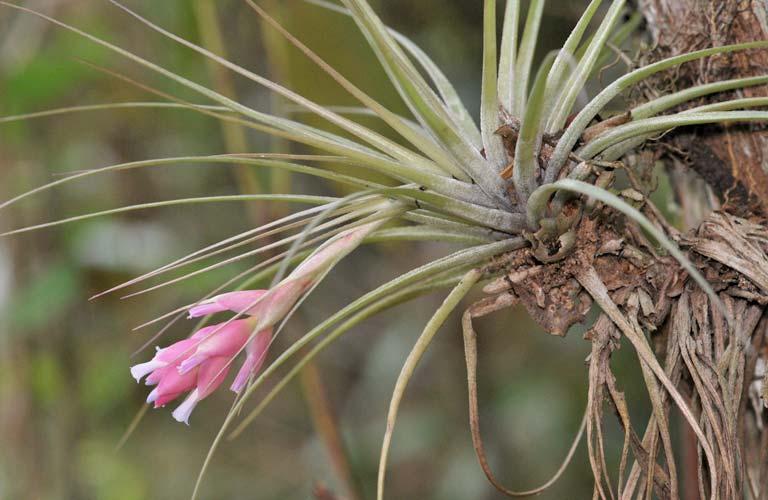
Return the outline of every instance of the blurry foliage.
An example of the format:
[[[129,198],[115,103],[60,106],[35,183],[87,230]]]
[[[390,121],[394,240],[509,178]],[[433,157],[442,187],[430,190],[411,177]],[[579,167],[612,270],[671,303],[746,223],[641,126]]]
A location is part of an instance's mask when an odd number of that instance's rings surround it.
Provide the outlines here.
[[[172,421],[167,411],[151,411],[121,450],[113,448],[141,405],[144,393],[127,374],[131,355],[155,330],[130,331],[136,325],[192,300],[245,266],[239,265],[123,302],[112,295],[89,304],[87,297],[174,257],[249,227],[242,205],[222,204],[135,212],[0,240],[0,253],[11,255],[0,275],[12,275],[11,291],[0,291],[0,347],[0,498],[59,499],[186,498],[211,440],[232,401],[227,394],[216,394],[197,410],[188,429]],[[582,414],[587,384],[582,363],[589,349],[577,328],[565,340],[546,336],[518,309],[479,321],[481,409],[488,451],[502,482],[526,488],[545,481],[565,454]],[[55,173],[153,157],[224,152],[218,123],[185,111],[121,110],[45,118],[2,127],[0,193],[2,200],[49,180]],[[457,320],[442,331],[409,389],[393,444],[389,491],[395,498],[497,498],[475,461],[467,426],[465,374]],[[78,104],[156,99],[77,62],[77,57],[122,72],[158,88],[200,102],[171,84],[141,72],[78,38],[0,8],[0,112],[4,115]],[[357,477],[367,498],[373,495],[376,465],[388,400],[401,363],[439,297],[431,297],[398,309],[355,329],[319,359]],[[315,479],[336,486],[324,451],[314,435],[297,387],[284,393],[237,442],[227,443],[216,457],[204,486],[203,498],[308,498]],[[98,177],[38,196],[1,213],[0,228],[5,230],[95,210],[163,199],[237,192],[232,171],[224,167],[187,165]],[[468,104],[477,108],[480,74],[480,3],[461,0],[379,1],[384,19],[419,42],[447,72]],[[354,82],[401,113],[407,112],[350,20],[294,1],[268,2],[287,26]],[[103,2],[30,0],[26,2],[147,56],[196,81],[210,82],[204,61],[191,52],[160,38]],[[385,278],[383,269],[368,269],[371,252],[385,252],[393,275],[436,253],[435,247],[421,244],[362,249],[350,258],[307,304],[306,312],[280,341],[288,342],[347,298],[354,298]],[[239,0],[218,1],[230,57],[261,73],[272,74],[258,20]],[[294,89],[323,104],[354,105],[354,101],[291,48],[280,65]],[[189,1],[129,2],[148,17],[182,35],[197,41],[197,24]],[[559,45],[584,2],[553,2],[549,8],[539,54]],[[540,498],[588,498],[592,485],[583,444],[574,463],[559,484]],[[270,106],[270,96],[241,79],[235,79],[239,100],[258,109]],[[644,396],[636,380],[622,379],[632,405],[643,407]],[[249,133],[251,151],[267,151],[269,140]],[[608,449],[621,449],[619,429],[607,429]],[[165,338],[186,335],[192,325],[181,321]],[[299,190],[305,178],[292,180]]]

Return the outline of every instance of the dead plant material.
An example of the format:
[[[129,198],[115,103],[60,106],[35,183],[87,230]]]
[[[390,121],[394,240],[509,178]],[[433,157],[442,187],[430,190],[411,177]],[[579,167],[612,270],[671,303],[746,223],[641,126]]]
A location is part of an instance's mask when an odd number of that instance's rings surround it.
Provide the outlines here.
[[[470,421],[476,451],[486,475],[499,490],[513,496],[532,492],[513,492],[500,485],[491,472],[480,437],[475,369],[477,361],[476,337],[471,320],[519,302],[548,332],[563,336],[574,322],[583,321],[593,301],[603,312],[584,337],[593,345],[588,361],[589,387],[585,423],[590,462],[595,482],[595,499],[681,498],[681,475],[695,474],[699,498],[740,499],[748,492],[755,498],[768,498],[767,461],[768,430],[764,408],[768,322],[764,307],[768,300],[768,233],[763,220],[748,220],[724,213],[714,213],[693,232],[679,236],[679,243],[717,292],[725,308],[725,315],[673,260],[661,254],[636,227],[607,207],[600,207],[580,222],[575,249],[562,260],[547,263],[537,260],[530,247],[507,255],[493,271],[501,275],[483,288],[491,295],[466,310],[463,321],[469,387]],[[639,424],[632,421],[630,409],[611,364],[612,355],[620,346],[625,337],[638,356],[652,412],[650,419]],[[680,415],[696,436],[698,449],[698,471],[677,470],[672,414]],[[604,419],[614,414],[625,434],[618,473],[608,470],[603,433]],[[647,206],[648,215],[659,215]]]

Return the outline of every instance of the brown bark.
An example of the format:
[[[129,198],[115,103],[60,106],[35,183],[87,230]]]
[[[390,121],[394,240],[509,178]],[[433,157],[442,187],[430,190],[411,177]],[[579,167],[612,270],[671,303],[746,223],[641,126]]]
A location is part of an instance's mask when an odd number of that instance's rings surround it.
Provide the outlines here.
[[[768,133],[763,126],[725,125],[678,130],[664,139],[678,151],[674,163],[680,164],[680,158],[712,188],[728,211],[746,217],[765,216],[768,212]],[[708,47],[768,39],[768,0],[640,0],[640,7],[646,18],[652,43],[647,62]],[[768,74],[768,50],[752,50],[717,56],[687,64],[678,69],[655,78],[645,90],[646,97],[716,81]],[[719,460],[729,460],[737,481],[746,477],[745,485],[737,485],[735,489],[741,494],[744,489],[763,499],[767,494],[763,471],[767,468],[761,456],[759,442],[766,434],[754,431],[754,424],[762,421],[762,415],[754,416],[745,411],[748,400],[747,391],[755,365],[755,354],[747,354],[747,349],[743,356],[745,378],[739,412],[738,431],[729,439],[742,442],[729,444],[732,451],[719,456]],[[738,91],[709,96],[686,107],[733,98],[768,96],[768,86],[757,86]],[[694,454],[693,462],[685,464],[686,498],[698,498],[702,491],[694,487],[690,480],[696,481],[696,459]],[[673,176],[673,182],[678,181],[677,191],[684,197],[694,191],[685,188],[686,177]],[[752,337],[754,343],[763,344],[765,326],[759,326]],[[737,258],[739,253],[732,247],[722,248],[722,253]],[[735,493],[726,489],[725,497],[729,498]],[[734,398],[738,386],[730,389]],[[701,241],[711,243],[707,234]],[[718,342],[733,342],[732,337]],[[682,199],[683,207],[691,200]]]
[[[671,136],[672,142],[685,153],[688,165],[710,185],[730,211],[745,215],[768,214],[768,135],[763,126],[729,125],[680,130]],[[649,58],[654,60],[708,47],[760,40],[768,40],[768,0],[640,0],[640,6],[648,22],[648,29],[653,43]],[[687,64],[654,80],[648,90],[652,93],[683,89],[693,85],[735,78],[768,74],[768,50],[751,50],[716,56]],[[737,93],[740,97],[768,97],[768,86],[749,87]],[[709,96],[706,101],[717,102],[734,94]],[[704,104],[704,100],[687,106]]]

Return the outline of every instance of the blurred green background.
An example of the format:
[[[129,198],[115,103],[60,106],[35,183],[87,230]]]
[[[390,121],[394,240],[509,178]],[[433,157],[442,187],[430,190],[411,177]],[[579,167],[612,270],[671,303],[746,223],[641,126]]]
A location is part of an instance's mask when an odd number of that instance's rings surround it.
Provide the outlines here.
[[[138,324],[191,301],[253,263],[249,261],[125,301],[115,294],[89,302],[92,295],[203,246],[254,226],[245,205],[230,203],[138,211],[0,239],[0,499],[187,499],[206,452],[232,401],[224,389],[197,407],[189,427],[173,422],[168,409],[150,411],[121,450],[114,449],[147,395],[129,376],[128,366],[151,355],[130,356],[155,330],[130,331]],[[483,430],[493,468],[504,483],[517,489],[538,486],[555,471],[570,445],[585,406],[587,345],[578,327],[565,339],[547,337],[518,308],[480,320],[480,395]],[[147,158],[227,152],[219,122],[188,110],[120,110],[65,115],[0,126],[0,198],[5,199],[47,182],[64,172]],[[486,481],[474,457],[467,423],[466,380],[458,317],[442,330],[408,390],[394,438],[387,485],[389,498],[482,499],[501,498]],[[0,7],[0,113],[7,115],[72,105],[158,99],[81,63],[80,59],[116,70],[172,94],[201,103],[198,97],[78,37],[26,15]],[[398,371],[417,335],[442,297],[432,296],[395,309],[353,330],[319,358],[318,365],[343,436],[361,497],[373,499],[378,455],[389,399]],[[298,384],[292,384],[238,440],[222,445],[203,484],[202,499],[261,499],[310,498],[316,480],[341,493],[326,451],[315,434]],[[0,212],[1,231],[94,211],[157,200],[238,192],[236,169],[213,165],[182,165],[92,177],[34,197]],[[481,0],[383,0],[374,4],[387,22],[419,43],[443,68],[475,114],[479,105]],[[282,45],[243,1],[215,1],[229,57],[248,68],[273,77],[323,105],[355,105],[354,101],[297,52]],[[259,2],[351,80],[400,113],[407,112],[351,21],[296,0]],[[361,249],[341,265],[309,301],[275,346],[279,349],[338,308],[379,283],[449,250],[445,245],[405,244]],[[127,48],[198,82],[213,84],[204,58],[159,36],[103,0],[28,0],[24,5],[37,8]],[[200,41],[199,0],[138,1],[127,2],[154,21],[191,40]],[[586,1],[550,2],[543,24],[539,56],[561,44]],[[539,498],[590,498],[592,481],[583,442],[573,464],[558,484]],[[285,105],[245,79],[233,79],[238,100],[254,108],[286,111]],[[302,178],[270,178],[263,172],[252,173],[264,190],[289,183],[296,192],[332,193],[335,188]],[[247,151],[307,151],[249,133]],[[634,376],[621,379],[631,404],[641,408],[645,399]],[[609,418],[606,449],[621,450],[621,433]],[[162,345],[188,334],[193,324],[181,321],[165,335]],[[254,204],[250,213],[266,219],[281,210]],[[618,363],[633,371],[626,349],[618,353]],[[377,127],[374,119],[361,118],[366,125]]]

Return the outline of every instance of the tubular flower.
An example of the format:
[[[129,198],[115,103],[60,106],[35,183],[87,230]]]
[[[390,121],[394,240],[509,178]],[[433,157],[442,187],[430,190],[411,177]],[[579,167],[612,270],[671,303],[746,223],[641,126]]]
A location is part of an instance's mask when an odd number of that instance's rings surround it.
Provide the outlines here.
[[[195,318],[226,311],[232,311],[238,313],[251,314],[250,309],[254,307],[267,290],[247,290],[222,294],[201,302],[190,308],[188,314],[188,318]]]
[[[220,294],[190,307],[188,315],[190,319],[226,311],[258,317],[259,330],[270,327],[285,316],[305,292],[318,283],[331,268],[362,243],[364,238],[383,224],[386,220],[379,220],[343,231],[329,240],[300,264],[285,278],[269,290],[247,290]]]
[[[263,364],[270,343],[272,338],[272,329],[268,328],[260,332],[246,344],[246,358],[230,388],[235,393],[240,394],[250,378],[257,373]]]
[[[237,392],[243,388],[250,376],[258,370],[265,357],[271,336],[271,328],[254,335],[255,318],[247,318],[204,327],[190,337],[158,350],[152,360],[131,367],[131,373],[137,381],[146,376],[145,384],[156,386],[150,393],[146,401],[156,408],[162,407],[188,392],[187,399],[172,413],[176,420],[187,423],[190,415],[196,404],[217,389],[225,379],[234,360],[244,348],[247,356],[231,389]]]
[[[157,351],[152,360],[133,366],[130,372],[137,381],[146,376],[146,385],[157,385],[146,400],[156,408],[164,406],[185,393],[189,393],[186,399],[172,414],[177,421],[186,423],[195,406],[223,383],[235,358],[244,350],[247,356],[229,389],[239,394],[261,367],[272,339],[273,326],[287,315],[303,294],[319,282],[327,271],[360,244],[367,235],[384,222],[377,221],[341,232],[296,267],[289,275],[270,290],[246,290],[221,294],[201,302],[189,308],[188,317],[195,318],[226,311],[248,316],[244,319],[236,319],[202,328],[189,337]]]

